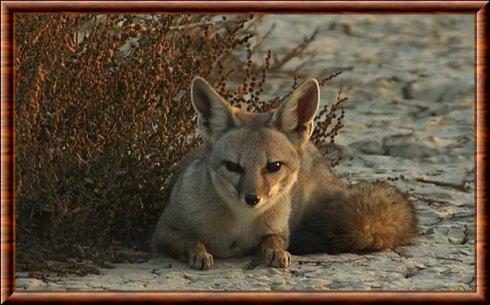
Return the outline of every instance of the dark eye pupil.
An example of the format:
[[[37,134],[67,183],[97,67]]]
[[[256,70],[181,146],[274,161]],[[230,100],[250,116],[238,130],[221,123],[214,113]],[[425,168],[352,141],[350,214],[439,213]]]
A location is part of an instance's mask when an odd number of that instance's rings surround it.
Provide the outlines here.
[[[239,164],[229,161],[225,161],[225,165],[227,169],[228,170],[232,172],[241,172],[242,170],[242,169]]]
[[[275,172],[279,170],[281,167],[281,163],[279,162],[271,162],[266,165],[266,170],[271,173],[271,172]]]

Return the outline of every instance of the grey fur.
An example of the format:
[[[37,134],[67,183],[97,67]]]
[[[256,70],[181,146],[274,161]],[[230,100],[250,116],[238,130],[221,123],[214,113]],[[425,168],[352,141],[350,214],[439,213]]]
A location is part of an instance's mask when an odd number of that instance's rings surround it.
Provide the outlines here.
[[[201,241],[209,253],[216,257],[224,258],[248,255],[256,251],[264,238],[271,235],[278,235],[285,241],[284,248],[286,248],[289,235],[288,219],[291,212],[290,190],[296,180],[299,169],[299,158],[295,149],[283,134],[268,128],[251,129],[247,126],[228,132],[213,144],[199,149],[190,160],[186,160],[174,185],[168,202],[157,225],[153,239],[155,249],[181,259],[187,259],[190,254],[188,249],[197,241]],[[280,173],[264,174],[263,170],[267,162],[280,160],[283,165]],[[261,201],[254,207],[248,206],[243,199],[246,192],[253,192],[261,195]],[[240,174],[228,171],[223,163],[227,160],[237,162],[244,168],[244,172]]]
[[[291,230],[291,245],[289,250],[299,254],[319,252],[363,252],[391,248],[409,243],[417,233],[417,219],[412,205],[403,194],[389,185],[363,182],[358,185],[347,186],[333,173],[321,153],[309,139],[313,131],[313,119],[319,104],[319,87],[316,79],[302,83],[289,99],[274,112],[264,113],[251,113],[231,106],[201,78],[195,78],[191,88],[193,105],[198,115],[199,124],[198,130],[206,141],[204,145],[184,158],[173,180],[172,192],[156,228],[153,239],[155,250],[183,259],[188,259],[192,267],[206,269],[213,265],[212,255],[219,257],[232,257],[248,255],[254,252],[274,266],[286,268],[290,261],[290,256],[286,250]],[[244,203],[244,195],[251,192],[258,193],[264,199],[255,207],[251,208]],[[274,175],[264,174],[264,166],[271,161],[280,161],[284,163],[282,170]],[[242,173],[232,173],[223,166],[225,160],[236,162],[244,169]]]

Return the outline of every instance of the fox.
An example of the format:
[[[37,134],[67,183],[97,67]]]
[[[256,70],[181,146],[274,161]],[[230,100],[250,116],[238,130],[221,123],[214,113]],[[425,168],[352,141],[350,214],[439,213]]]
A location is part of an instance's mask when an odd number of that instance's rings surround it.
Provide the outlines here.
[[[327,253],[332,254],[348,252],[359,253],[384,250],[411,243],[417,233],[418,222],[414,206],[405,194],[387,183],[362,181],[356,184],[347,184],[334,174],[326,159],[310,139],[314,130],[314,119],[320,104],[320,86],[316,79],[307,80],[295,89],[288,99],[272,111],[261,113],[250,112],[231,105],[203,78],[195,77],[191,84],[191,103],[197,115],[197,131],[203,139],[203,144],[183,157],[169,183],[170,191],[152,237],[153,250],[187,262],[191,268],[205,270],[213,267],[215,259],[254,255],[257,260],[278,268],[288,268],[291,263],[291,254],[300,255],[315,253]]]

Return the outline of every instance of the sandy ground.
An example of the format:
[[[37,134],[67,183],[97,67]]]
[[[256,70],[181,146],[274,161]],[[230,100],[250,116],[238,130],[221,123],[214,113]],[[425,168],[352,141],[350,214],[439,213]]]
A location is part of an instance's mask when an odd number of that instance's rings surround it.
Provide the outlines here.
[[[412,194],[420,220],[420,236],[414,245],[367,255],[352,254],[295,256],[293,266],[286,271],[259,266],[252,270],[245,269],[250,259],[216,260],[215,269],[208,271],[193,271],[185,264],[161,257],[137,264],[115,264],[114,268],[102,270],[101,274],[81,277],[49,277],[45,280],[28,278],[26,273],[18,273],[16,283],[18,289],[81,290],[89,289],[116,290],[189,290],[204,289],[227,290],[344,290],[349,289],[436,290],[475,290],[474,126],[474,38],[473,15],[371,15],[343,16],[327,15],[322,16],[265,16],[261,22],[260,28],[264,33],[272,23],[277,23],[274,32],[262,45],[280,55],[318,27],[318,37],[307,49],[315,54],[315,60],[303,66],[305,77],[320,77],[338,69],[344,70],[342,77],[345,95],[349,97],[344,128],[336,141],[347,160],[335,169],[345,179],[363,179],[370,180],[405,177],[394,182],[399,188]],[[290,72],[300,63],[292,61],[282,68],[283,73],[275,75],[270,94],[284,93],[284,85],[290,86]],[[322,91],[322,102],[327,103],[334,101],[340,78]]]

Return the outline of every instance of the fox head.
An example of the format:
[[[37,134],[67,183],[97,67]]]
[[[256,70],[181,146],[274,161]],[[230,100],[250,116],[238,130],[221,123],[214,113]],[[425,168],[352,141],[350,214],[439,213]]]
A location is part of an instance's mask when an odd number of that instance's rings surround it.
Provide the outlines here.
[[[228,203],[233,210],[242,209],[265,210],[279,200],[288,195],[291,188],[296,181],[299,169],[300,160],[295,148],[281,132],[268,128],[252,128],[246,126],[229,131],[214,143],[208,157],[208,170],[213,186],[224,201]]]
[[[300,162],[299,155],[313,132],[313,120],[319,105],[319,86],[317,80],[310,80],[304,83],[295,90],[289,99],[282,104],[274,111],[266,113],[252,113],[233,107],[223,98],[202,78],[195,78],[191,87],[192,103],[198,117],[198,130],[210,149],[208,161],[208,168],[213,186],[224,201],[234,209],[262,210],[271,205],[284,196],[288,196],[290,190],[297,178]]]

